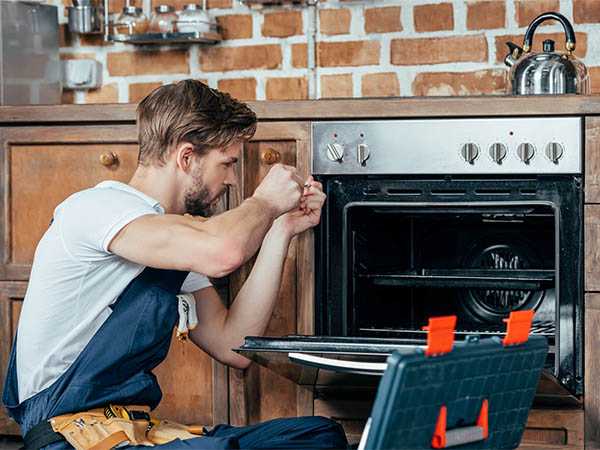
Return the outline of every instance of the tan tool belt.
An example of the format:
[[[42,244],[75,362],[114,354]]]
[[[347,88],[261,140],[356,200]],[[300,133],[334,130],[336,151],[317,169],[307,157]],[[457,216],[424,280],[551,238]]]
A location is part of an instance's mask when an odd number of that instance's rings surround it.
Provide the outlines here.
[[[197,437],[202,434],[202,427],[191,427],[164,420],[157,420],[151,419],[149,413],[150,409],[145,406],[126,406],[108,405],[110,406],[72,414],[65,414],[54,417],[49,420],[54,431],[62,435],[76,450],[108,450],[117,446],[134,445],[152,446],[166,443],[178,438],[183,440]]]

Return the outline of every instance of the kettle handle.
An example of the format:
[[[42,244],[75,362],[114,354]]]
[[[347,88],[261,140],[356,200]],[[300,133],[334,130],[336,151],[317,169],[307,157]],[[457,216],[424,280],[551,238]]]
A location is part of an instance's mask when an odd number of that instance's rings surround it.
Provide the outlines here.
[[[523,47],[524,53],[529,53],[531,50],[533,35],[538,25],[547,20],[553,19],[559,21],[562,25],[565,31],[566,37],[566,48],[569,55],[575,49],[576,45],[575,33],[572,26],[566,17],[560,13],[552,12],[547,12],[542,14],[533,20],[526,31],[523,43]]]

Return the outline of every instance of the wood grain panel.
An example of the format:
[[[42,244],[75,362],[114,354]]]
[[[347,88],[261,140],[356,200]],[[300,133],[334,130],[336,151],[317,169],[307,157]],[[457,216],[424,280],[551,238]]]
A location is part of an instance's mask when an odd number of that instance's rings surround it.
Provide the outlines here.
[[[8,368],[10,354],[15,335],[22,303],[26,291],[27,283],[21,282],[0,282],[0,378],[2,390],[4,386],[5,375]],[[17,424],[8,414],[4,408],[0,408],[0,434],[15,435],[20,435],[20,428]]]
[[[78,191],[89,188],[104,180],[116,180],[128,183],[137,165],[137,154],[138,148],[136,144],[83,144],[45,145],[11,145],[10,185],[11,199],[10,214],[12,219],[11,228],[11,243],[12,253],[9,257],[9,261],[19,264],[31,264],[36,245],[49,225],[55,207],[70,195]],[[110,151],[118,156],[118,162],[108,167],[100,163],[100,154]]]
[[[374,392],[373,398],[347,399],[315,399],[314,404],[314,414],[318,416],[328,417],[337,421],[341,424],[345,432],[349,444],[357,444],[360,440],[367,418],[370,416],[374,399]]]
[[[312,393],[308,394],[288,380],[260,366],[254,364],[244,371],[230,370],[230,424],[235,425],[247,425],[278,417],[294,417],[300,413],[305,414],[312,414]],[[243,180],[230,196],[232,208],[238,205],[245,199],[250,196],[271,167],[261,156],[265,152],[279,155],[279,162],[287,165],[298,166],[298,172],[304,179],[309,175],[308,155],[302,155],[302,160],[299,166],[300,151],[308,148],[303,144],[309,136],[309,128],[307,123],[259,123],[256,135],[245,147],[242,162],[237,166],[238,176]],[[298,296],[303,285],[299,278],[300,268],[299,262],[307,259],[305,254],[308,250],[305,237],[292,239],[286,259],[282,281],[277,302],[266,331],[267,335],[278,336],[297,332],[297,308]],[[243,266],[231,276],[231,292],[234,297],[251,271],[252,261]],[[308,290],[308,295],[312,295],[312,290]],[[303,279],[307,276],[302,272]]]
[[[235,387],[231,392],[240,393],[244,397],[232,399],[231,403],[237,404],[236,408],[231,409],[231,423],[237,425],[253,424],[278,417],[290,417],[296,415],[296,386],[287,380],[253,363],[242,375],[233,377],[230,383],[243,382],[245,387]],[[296,141],[253,141],[246,144],[244,151],[244,170],[242,186],[243,198],[250,197],[272,166],[261,161],[261,152],[276,152],[280,157],[279,163],[296,166]],[[296,247],[297,239],[294,239],[290,244],[284,267],[284,271],[278,299],[264,334],[275,336],[296,332]],[[236,285],[232,289],[232,295],[235,296],[250,272],[253,260],[231,277],[237,279]]]
[[[588,205],[584,205],[584,279],[586,291],[600,291],[600,205]]]
[[[29,126],[0,128],[0,147],[2,167],[2,182],[0,186],[0,201],[1,207],[0,234],[2,241],[0,248],[0,279],[26,280],[29,276],[33,249],[49,223],[54,207],[72,192],[89,187],[104,179],[118,179],[127,180],[135,168],[136,148],[136,126],[98,124],[93,126]],[[99,156],[105,150],[114,150],[121,157],[120,162],[108,168],[100,163]]]
[[[600,117],[585,117],[585,177],[584,181],[585,185],[585,203],[600,203]]]
[[[583,410],[576,409],[572,410],[532,409],[527,420],[525,432],[520,445],[518,449],[539,448],[584,449],[584,414]],[[587,448],[598,448],[596,447],[586,447]]]
[[[600,114],[600,95],[545,95],[539,96],[411,97],[376,99],[339,99],[292,101],[252,101],[247,103],[261,121],[272,120],[347,119],[352,120],[359,119],[441,117],[519,116],[594,115]],[[0,123],[14,124],[23,123],[49,123],[70,122],[77,124],[99,122],[108,122],[130,124],[135,123],[135,104],[119,104],[107,105],[90,104],[86,105],[62,105],[0,106]]]
[[[584,346],[584,391],[585,427],[585,440],[586,448],[600,449],[600,387],[598,383],[598,374],[600,374],[600,361],[598,357],[598,351],[600,348],[600,293],[585,294],[584,331],[585,329]]]
[[[180,342],[176,337],[174,331],[168,357],[153,371],[157,377],[163,394],[161,402],[153,413],[154,417],[172,420],[179,423],[190,424],[213,425],[213,402],[212,389],[213,375],[212,358],[206,354],[190,341]]]

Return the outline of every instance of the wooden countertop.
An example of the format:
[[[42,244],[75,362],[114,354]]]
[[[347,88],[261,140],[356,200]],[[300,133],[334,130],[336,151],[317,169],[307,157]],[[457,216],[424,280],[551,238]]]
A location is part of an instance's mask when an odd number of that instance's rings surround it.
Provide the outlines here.
[[[557,96],[484,96],[462,97],[407,97],[368,99],[344,99],[289,101],[253,101],[248,103],[257,114],[260,120],[299,120],[322,119],[330,120],[384,118],[406,118],[519,116],[600,115],[600,95],[587,96],[573,95],[559,95]],[[105,122],[134,122],[136,104],[89,104],[83,105],[0,106],[0,124],[69,122],[76,123]]]

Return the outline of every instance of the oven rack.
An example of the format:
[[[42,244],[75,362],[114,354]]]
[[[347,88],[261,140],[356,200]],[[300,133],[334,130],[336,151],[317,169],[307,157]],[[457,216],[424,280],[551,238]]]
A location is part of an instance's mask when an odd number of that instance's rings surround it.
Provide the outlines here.
[[[356,278],[371,281],[374,285],[385,286],[416,287],[489,289],[520,290],[542,290],[554,287],[555,275],[555,270],[527,269],[427,269],[411,270],[377,273],[357,273]]]
[[[506,334],[506,323],[488,324],[470,323],[456,329],[453,333],[458,336],[464,336],[473,334],[490,335],[502,335]],[[362,333],[379,333],[389,335],[423,335],[428,332],[422,329],[422,324],[414,323],[408,323],[397,328],[385,328],[371,327],[358,329]],[[531,324],[530,334],[542,335],[549,337],[555,337],[556,327],[555,322],[535,322]]]

